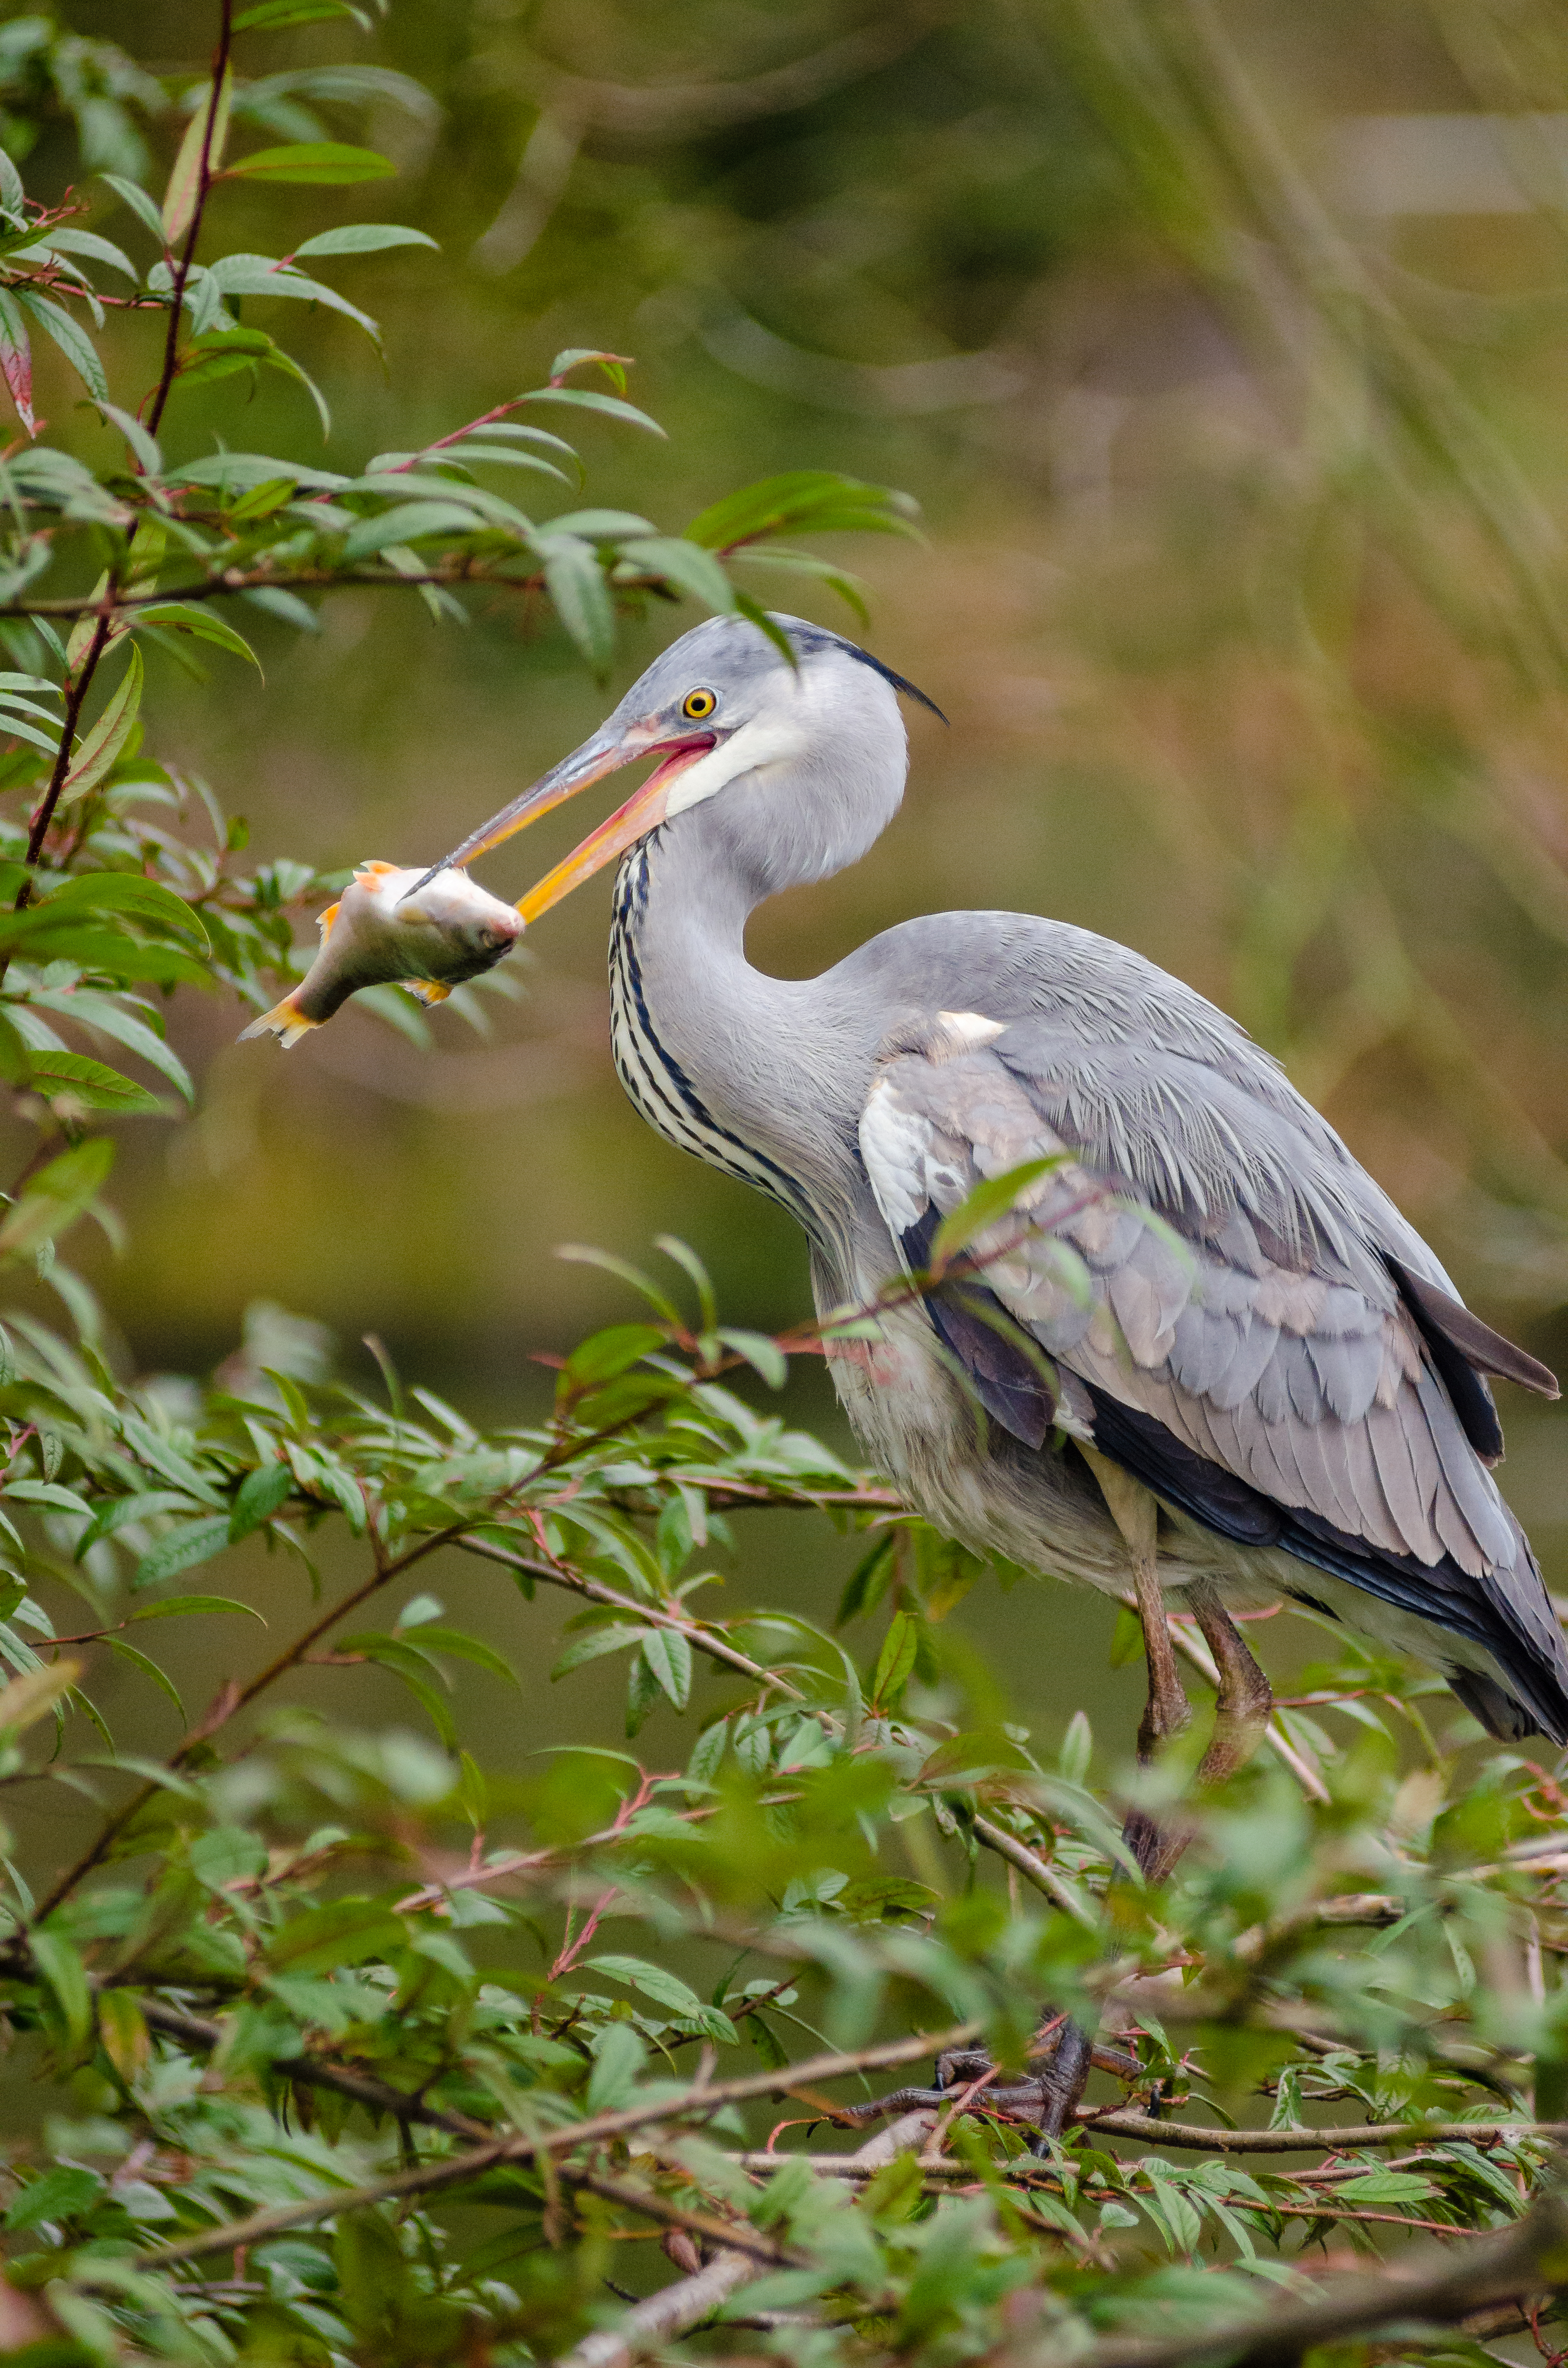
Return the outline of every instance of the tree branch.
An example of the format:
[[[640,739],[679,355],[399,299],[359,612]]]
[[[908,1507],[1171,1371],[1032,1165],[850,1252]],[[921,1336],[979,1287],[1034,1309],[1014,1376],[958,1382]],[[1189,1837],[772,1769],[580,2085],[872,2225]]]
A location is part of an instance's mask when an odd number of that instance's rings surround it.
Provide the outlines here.
[[[353,2189],[335,2189],[203,2231],[139,2256],[143,2267],[155,2268],[258,2243],[285,2230],[366,2208],[377,2203],[459,2186],[500,2165],[543,2160],[664,2122],[695,2114],[706,2116],[722,2105],[760,2097],[797,2095],[826,2111],[810,2090],[825,2081],[908,2063],[962,2044],[977,2036],[979,2025],[971,2021],[948,2030],[843,2054],[826,2054],[773,2071],[717,2082],[696,2081],[678,2096],[602,2114],[540,2135],[516,2134],[437,2162],[424,2164]]]

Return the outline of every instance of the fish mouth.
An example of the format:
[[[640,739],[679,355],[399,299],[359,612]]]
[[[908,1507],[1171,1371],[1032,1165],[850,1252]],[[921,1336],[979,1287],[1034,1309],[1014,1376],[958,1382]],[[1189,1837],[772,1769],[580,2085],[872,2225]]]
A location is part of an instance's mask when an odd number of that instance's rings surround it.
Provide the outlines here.
[[[725,735],[715,731],[673,733],[652,723],[601,729],[503,809],[415,884],[411,895],[446,869],[460,869],[592,784],[642,758],[655,755],[662,760],[645,782],[519,901],[516,908],[528,926],[591,875],[665,819],[670,787],[678,776],[712,751]]]

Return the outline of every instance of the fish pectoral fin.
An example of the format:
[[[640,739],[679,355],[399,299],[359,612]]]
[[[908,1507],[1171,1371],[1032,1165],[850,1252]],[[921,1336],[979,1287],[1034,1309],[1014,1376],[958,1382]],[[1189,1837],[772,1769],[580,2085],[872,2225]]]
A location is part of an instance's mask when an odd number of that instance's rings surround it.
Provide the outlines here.
[[[432,1007],[447,999],[452,991],[449,985],[428,979],[403,981],[409,991],[426,1007]]]
[[[333,925],[341,908],[339,900],[325,908],[318,917],[318,926],[324,944],[330,933]]]
[[[321,1023],[303,1015],[297,1007],[294,997],[290,996],[254,1020],[240,1032],[239,1042],[259,1038],[269,1032],[277,1034],[286,1049]]]

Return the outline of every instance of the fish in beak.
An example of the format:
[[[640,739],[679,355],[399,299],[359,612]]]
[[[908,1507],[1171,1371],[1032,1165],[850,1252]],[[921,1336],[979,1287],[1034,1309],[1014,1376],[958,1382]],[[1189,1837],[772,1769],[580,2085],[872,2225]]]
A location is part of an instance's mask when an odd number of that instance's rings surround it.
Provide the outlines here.
[[[360,867],[340,899],[319,916],[323,945],[304,978],[292,993],[242,1031],[241,1041],[274,1031],[287,1047],[328,1019],[355,993],[373,984],[402,982],[428,1005],[446,999],[453,985],[489,971],[517,942],[527,924],[520,913],[447,866],[424,873],[374,860]]]
[[[690,726],[673,729],[666,719],[624,724],[612,720],[455,849],[437,871],[461,868],[592,784],[640,759],[655,755],[662,760],[644,783],[522,898],[516,909],[525,925],[530,925],[594,873],[665,820],[672,783],[711,752],[722,735]]]

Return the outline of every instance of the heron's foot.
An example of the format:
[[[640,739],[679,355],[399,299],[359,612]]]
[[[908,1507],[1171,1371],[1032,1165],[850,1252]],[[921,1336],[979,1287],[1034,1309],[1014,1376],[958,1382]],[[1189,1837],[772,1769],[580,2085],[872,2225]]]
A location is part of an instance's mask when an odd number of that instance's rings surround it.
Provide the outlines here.
[[[1226,1782],[1251,1760],[1265,1735],[1275,1705],[1269,1680],[1211,1588],[1199,1583],[1185,1590],[1214,1659],[1220,1679],[1212,1733],[1193,1781],[1198,1791]],[[1159,1626],[1165,1631],[1165,1651],[1150,1650],[1150,1693],[1139,1736],[1139,1759],[1147,1764],[1162,1746],[1188,1723],[1191,1712],[1176,1677],[1162,1606]],[[1124,1823],[1122,1839],[1148,1884],[1159,1884],[1168,1879],[1191,1839],[1191,1826],[1176,1819],[1164,1826],[1144,1810],[1133,1809]]]
[[[1092,2040],[1066,2016],[1058,2016],[1043,2026],[1031,2051],[1031,2068],[1025,2079],[1002,2082],[995,2078],[994,2062],[984,2049],[950,2050],[936,2061],[936,2085],[929,2089],[904,2088],[843,2111],[857,2124],[920,2110],[953,2112],[999,2113],[1031,2125],[1044,2135],[1059,2136],[1075,2114],[1090,2069],[1096,2066],[1123,2080],[1135,2081],[1142,2076],[1137,2058],[1124,2049]]]

